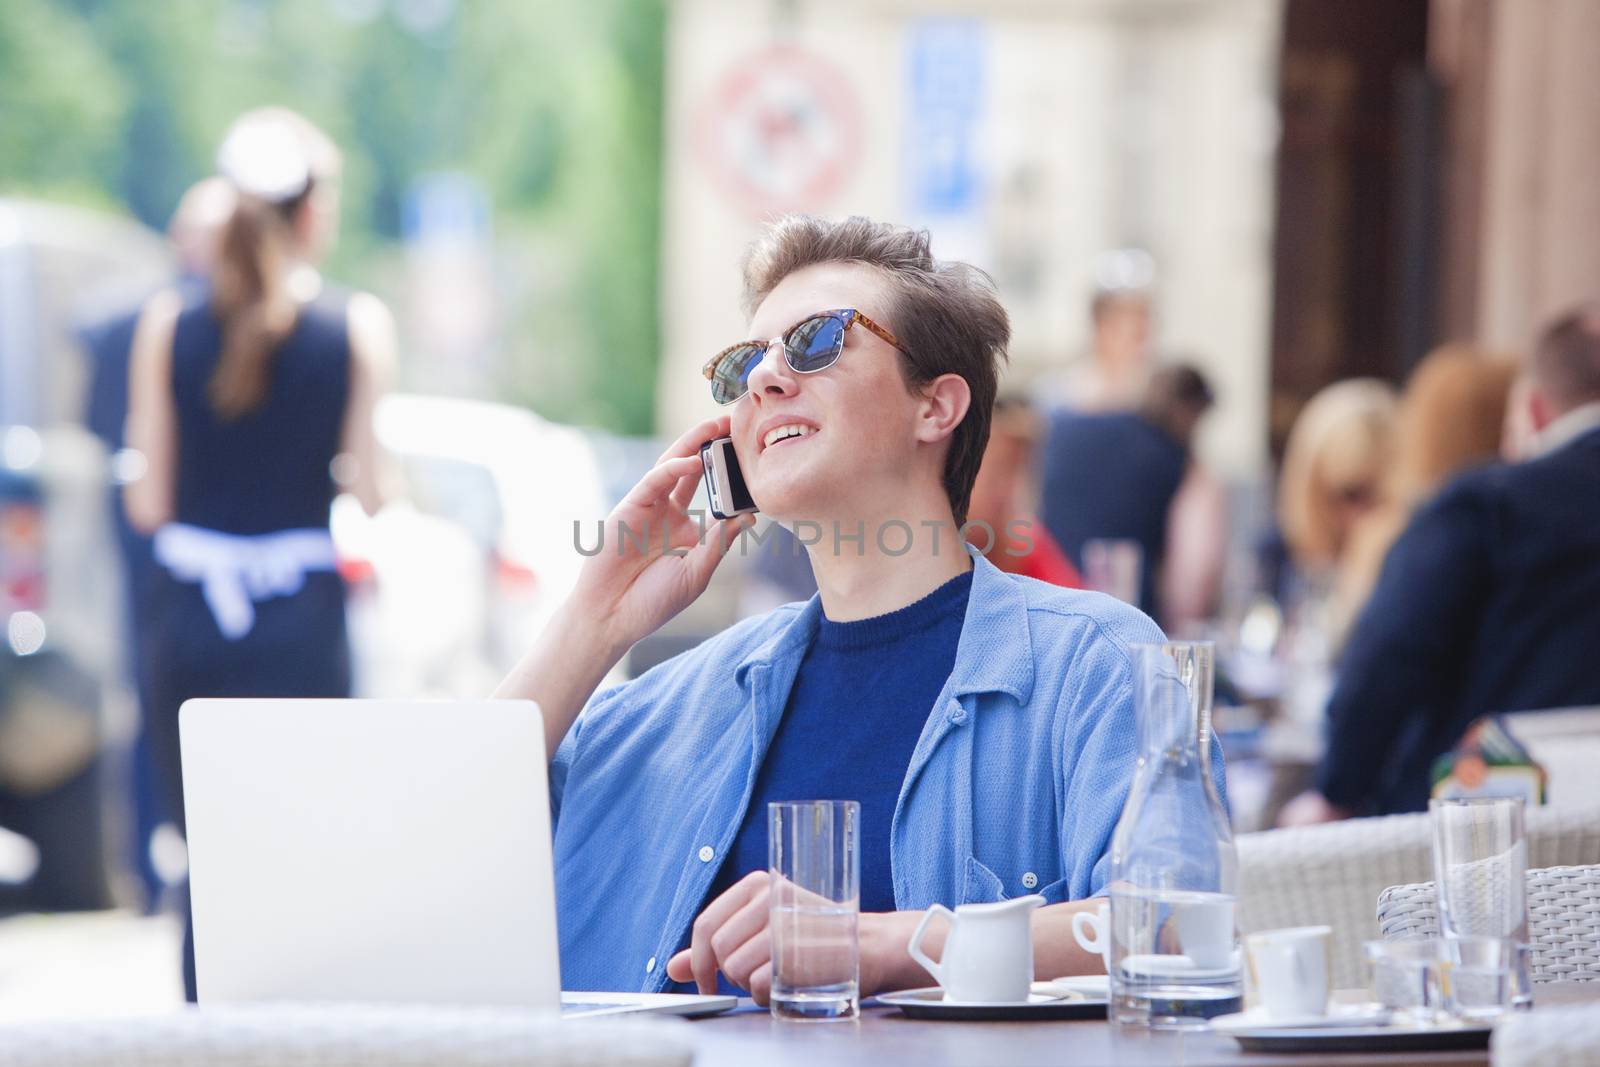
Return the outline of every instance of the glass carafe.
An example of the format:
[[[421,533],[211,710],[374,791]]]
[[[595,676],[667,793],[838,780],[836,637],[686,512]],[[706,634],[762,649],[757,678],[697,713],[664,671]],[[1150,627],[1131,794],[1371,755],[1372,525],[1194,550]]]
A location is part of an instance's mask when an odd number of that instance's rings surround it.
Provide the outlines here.
[[[1113,838],[1110,874],[1108,967],[1114,1017],[1119,1024],[1164,1029],[1201,1028],[1212,1017],[1241,1010],[1242,982],[1235,920],[1238,862],[1230,823],[1213,779],[1211,713],[1215,653],[1210,643],[1134,645],[1134,694],[1139,754],[1132,785]]]

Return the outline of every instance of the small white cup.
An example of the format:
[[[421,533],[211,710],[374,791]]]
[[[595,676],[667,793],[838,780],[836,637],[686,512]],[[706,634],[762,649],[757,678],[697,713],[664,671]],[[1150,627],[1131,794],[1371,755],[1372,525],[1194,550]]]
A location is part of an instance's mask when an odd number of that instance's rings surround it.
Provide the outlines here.
[[[1331,927],[1311,926],[1268,931],[1247,935],[1246,953],[1252,978],[1262,1006],[1270,1018],[1313,1017],[1327,1015],[1331,990]]]
[[[1174,901],[1174,917],[1182,953],[1190,958],[1197,968],[1210,969],[1234,966],[1235,929],[1233,900],[1213,894],[1195,894],[1193,898],[1181,897]]]
[[[1074,914],[1072,920],[1072,930],[1075,940],[1084,951],[1099,956],[1103,966],[1109,974],[1109,961],[1110,944],[1109,931],[1109,902],[1101,902],[1094,912],[1081,911]]]

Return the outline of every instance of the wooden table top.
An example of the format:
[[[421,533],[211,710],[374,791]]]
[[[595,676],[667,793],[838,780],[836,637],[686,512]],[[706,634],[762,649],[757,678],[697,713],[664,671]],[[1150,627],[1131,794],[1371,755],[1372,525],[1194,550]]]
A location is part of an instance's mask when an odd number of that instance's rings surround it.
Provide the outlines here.
[[[1189,1067],[1355,1067],[1487,1067],[1488,1050],[1420,1053],[1269,1054],[1243,1051],[1233,1038],[1209,1032],[1155,1033],[1119,1029],[1104,1021],[978,1023],[910,1020],[896,1009],[869,1006],[858,1021],[846,1023],[794,1023],[774,1021],[768,1012],[747,1010],[695,1021],[696,1067],[740,1067],[756,1063],[778,1067],[826,1064],[842,1067],[980,1067],[991,1064],[1057,1064],[1084,1067],[1150,1067],[1180,1064]],[[1538,1004],[1600,1002],[1600,984],[1551,984],[1535,989]]]

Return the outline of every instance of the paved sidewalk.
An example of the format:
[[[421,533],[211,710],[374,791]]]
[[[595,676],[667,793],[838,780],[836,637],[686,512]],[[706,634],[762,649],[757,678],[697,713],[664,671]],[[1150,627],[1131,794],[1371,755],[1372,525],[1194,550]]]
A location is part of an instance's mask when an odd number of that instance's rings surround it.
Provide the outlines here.
[[[178,963],[181,934],[177,921],[169,916],[145,917],[126,912],[89,913],[21,916],[0,921],[0,1023],[79,1016],[120,1016],[164,1013],[182,1005],[183,995]]]

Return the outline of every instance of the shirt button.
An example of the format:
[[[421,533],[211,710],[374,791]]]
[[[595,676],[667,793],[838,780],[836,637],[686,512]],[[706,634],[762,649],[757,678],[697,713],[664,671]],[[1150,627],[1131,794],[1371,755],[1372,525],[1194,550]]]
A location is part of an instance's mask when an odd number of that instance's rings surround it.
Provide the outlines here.
[[[962,724],[966,720],[967,714],[966,709],[957,702],[952,702],[948,714],[949,721],[953,724],[958,725]]]
[[[1022,878],[1022,885],[1027,889],[1031,890],[1037,887],[1038,881],[1036,873],[1029,871],[1024,874]]]
[[[657,963],[657,958],[653,956],[647,961],[645,969],[647,973],[652,973]]]
[[[710,862],[714,855],[714,851],[712,847],[708,845],[703,845],[698,852],[698,858],[703,862]]]

